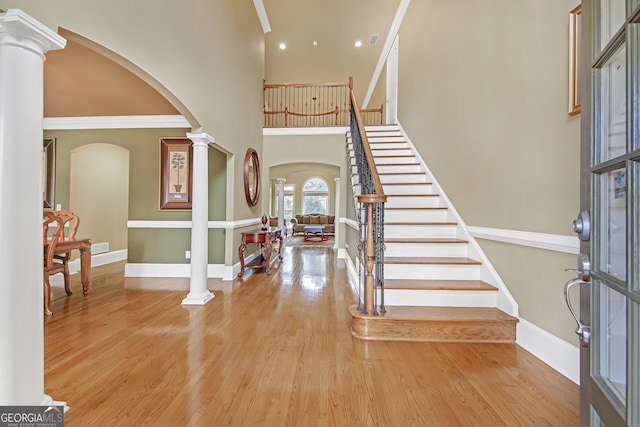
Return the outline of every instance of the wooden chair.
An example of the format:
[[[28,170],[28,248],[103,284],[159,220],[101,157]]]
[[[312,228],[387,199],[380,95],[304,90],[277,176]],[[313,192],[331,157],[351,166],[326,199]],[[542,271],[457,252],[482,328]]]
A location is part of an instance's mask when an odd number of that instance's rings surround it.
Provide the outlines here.
[[[54,274],[63,273],[65,276],[65,286],[68,281],[68,273],[65,273],[65,267],[63,263],[55,261],[54,253],[61,236],[63,235],[64,229],[62,220],[51,212],[45,212],[43,220],[43,236],[44,258],[43,268],[44,278],[44,313],[49,316],[54,315],[50,309],[51,289],[49,277]],[[50,228],[53,228],[50,236]],[[55,224],[55,228],[50,227]]]
[[[69,210],[62,210],[53,212],[54,215],[61,220],[63,230],[60,236],[60,241],[71,240],[75,239],[75,237],[79,224],[79,217]],[[64,284],[66,295],[72,295],[70,288],[69,278],[70,276],[68,264],[71,259],[71,251],[54,255],[54,261],[60,261],[64,267]]]

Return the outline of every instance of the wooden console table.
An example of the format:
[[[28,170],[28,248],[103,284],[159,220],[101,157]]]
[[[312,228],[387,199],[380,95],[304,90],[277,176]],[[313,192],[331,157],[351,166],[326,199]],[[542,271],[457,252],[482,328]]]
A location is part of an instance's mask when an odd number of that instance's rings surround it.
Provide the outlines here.
[[[243,277],[245,270],[245,266],[244,251],[248,244],[253,243],[257,243],[264,247],[266,254],[264,260],[265,266],[265,272],[270,275],[271,271],[271,256],[272,246],[277,238],[279,241],[279,259],[282,260],[282,251],[283,243],[282,230],[279,228],[270,228],[266,230],[259,229],[247,232],[242,232],[242,241],[239,247],[239,255],[241,267],[238,277]],[[256,267],[262,266],[262,255],[259,259],[260,262],[252,263],[247,266]]]

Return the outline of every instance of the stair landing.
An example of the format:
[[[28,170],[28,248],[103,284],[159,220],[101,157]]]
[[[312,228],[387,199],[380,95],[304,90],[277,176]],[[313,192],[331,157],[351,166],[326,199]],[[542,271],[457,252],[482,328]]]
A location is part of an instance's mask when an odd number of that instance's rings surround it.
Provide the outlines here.
[[[387,311],[377,316],[363,315],[354,304],[349,309],[352,316],[352,335],[360,339],[371,340],[426,342],[472,342],[495,343],[514,343],[516,338],[516,326],[518,319],[503,312],[496,308],[474,307],[428,307],[390,306],[386,307]]]

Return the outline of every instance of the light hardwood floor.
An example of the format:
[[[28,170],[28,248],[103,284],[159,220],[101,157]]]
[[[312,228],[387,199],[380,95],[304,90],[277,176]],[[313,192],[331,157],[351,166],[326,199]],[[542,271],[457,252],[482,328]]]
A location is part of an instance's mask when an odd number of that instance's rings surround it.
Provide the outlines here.
[[[578,426],[579,388],[518,346],[511,344],[420,343],[363,341],[351,336],[349,307],[355,300],[348,285],[345,262],[336,259],[331,248],[285,248],[283,262],[276,262],[271,277],[259,271],[232,282],[208,281],[215,298],[204,307],[182,307],[181,302],[188,290],[187,279],[145,279],[123,278],[123,263],[95,268],[89,297],[83,299],[78,277],[73,277],[74,296],[66,297],[62,288],[53,288],[53,318],[45,319],[45,392],[55,399],[67,401],[71,409],[65,416],[66,426],[503,426]]]

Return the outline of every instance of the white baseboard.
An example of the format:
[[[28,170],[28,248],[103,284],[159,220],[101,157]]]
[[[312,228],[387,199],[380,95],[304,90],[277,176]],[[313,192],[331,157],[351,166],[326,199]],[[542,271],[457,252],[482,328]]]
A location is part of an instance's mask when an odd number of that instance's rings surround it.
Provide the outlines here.
[[[125,248],[125,250],[121,250],[109,252],[93,255],[91,257],[91,266],[95,267],[112,263],[114,262],[126,260],[128,256],[128,252]],[[69,272],[73,274],[77,273],[80,269],[80,259],[78,258],[69,263]]]
[[[126,263],[124,277],[169,277],[182,278],[191,276],[191,267],[190,263],[172,264],[148,263]],[[207,269],[207,278],[219,278],[225,281],[231,281],[235,279],[240,270],[240,264],[239,262],[232,266],[227,266],[223,264],[208,264]],[[249,263],[256,257],[256,253],[246,256],[245,264]],[[278,257],[274,257],[273,262]]]
[[[517,337],[516,343],[554,369],[578,385],[580,384],[580,352],[578,347],[570,344],[525,320],[520,317],[517,327],[516,337]]]

